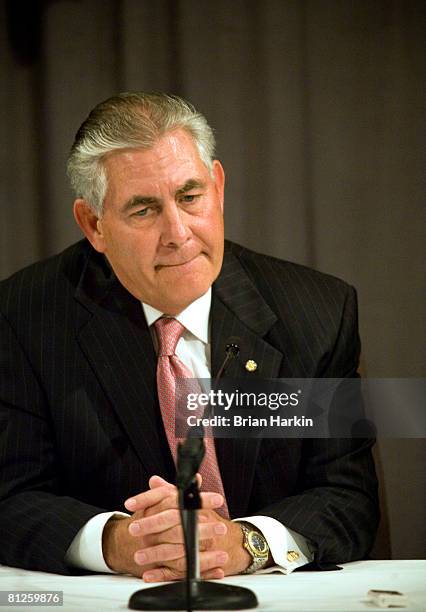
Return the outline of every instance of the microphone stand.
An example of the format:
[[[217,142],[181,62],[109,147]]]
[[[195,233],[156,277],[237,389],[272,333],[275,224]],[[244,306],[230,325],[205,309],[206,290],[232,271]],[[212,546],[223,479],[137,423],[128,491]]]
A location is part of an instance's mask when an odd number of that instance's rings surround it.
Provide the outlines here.
[[[185,581],[176,582],[136,591],[130,598],[128,608],[136,610],[186,610],[190,612],[194,610],[239,610],[255,608],[258,604],[256,596],[250,589],[226,584],[200,580],[199,563],[198,526],[198,511],[201,507],[201,500],[196,476],[205,454],[204,433],[204,428],[200,428],[198,437],[187,437],[183,444],[179,443],[178,448],[177,471],[177,486],[179,493],[179,507],[184,535],[186,562],[186,576]],[[240,349],[236,343],[229,343],[226,347],[226,358],[215,380],[216,385],[228,362],[238,355]]]

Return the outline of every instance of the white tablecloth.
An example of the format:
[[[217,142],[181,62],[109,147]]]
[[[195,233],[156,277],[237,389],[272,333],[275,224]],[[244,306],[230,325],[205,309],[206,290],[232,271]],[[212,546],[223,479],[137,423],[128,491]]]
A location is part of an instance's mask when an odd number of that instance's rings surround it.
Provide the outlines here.
[[[345,564],[342,571],[326,572],[299,572],[286,576],[278,574],[253,576],[238,576],[226,578],[224,582],[250,588],[255,592],[259,601],[258,610],[276,612],[293,611],[370,611],[379,609],[367,601],[367,590],[372,589],[400,590],[409,598],[409,606],[404,610],[417,610],[426,612],[426,560],[404,560],[402,561],[364,561]],[[96,610],[102,612],[108,610],[125,610],[130,596],[135,590],[148,587],[141,580],[125,576],[100,574],[76,577],[63,576],[39,572],[32,572],[4,566],[0,566],[0,591],[19,590],[60,590],[64,592],[64,607],[28,606],[24,607],[14,606],[9,610],[58,611],[62,610],[83,612],[87,610]]]

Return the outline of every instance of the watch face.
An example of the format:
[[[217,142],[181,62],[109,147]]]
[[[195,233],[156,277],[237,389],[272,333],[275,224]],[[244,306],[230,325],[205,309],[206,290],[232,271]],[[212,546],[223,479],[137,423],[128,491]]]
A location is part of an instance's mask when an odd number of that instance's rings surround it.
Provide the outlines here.
[[[253,548],[256,553],[262,555],[266,553],[268,549],[267,544],[263,536],[256,532],[251,532],[249,535],[249,539],[251,547]]]

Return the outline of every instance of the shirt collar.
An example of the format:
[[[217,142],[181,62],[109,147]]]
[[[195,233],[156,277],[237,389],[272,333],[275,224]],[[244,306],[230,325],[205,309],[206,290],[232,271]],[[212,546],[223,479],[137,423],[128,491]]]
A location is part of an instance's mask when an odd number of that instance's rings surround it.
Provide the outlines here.
[[[209,319],[211,304],[211,287],[207,292],[188,306],[188,307],[175,317],[185,328],[201,341],[207,344],[209,340]],[[141,302],[148,325],[149,327],[159,318],[165,314],[145,303]]]

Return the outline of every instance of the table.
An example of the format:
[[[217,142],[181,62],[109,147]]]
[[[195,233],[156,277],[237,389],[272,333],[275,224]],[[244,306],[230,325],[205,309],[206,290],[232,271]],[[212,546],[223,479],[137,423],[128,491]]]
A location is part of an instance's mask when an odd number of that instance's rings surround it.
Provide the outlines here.
[[[408,607],[400,610],[426,610],[426,560],[410,560],[394,561],[384,560],[382,561],[362,561],[345,564],[342,571],[324,572],[296,572],[287,576],[278,574],[227,577],[223,582],[248,587],[255,591],[259,601],[258,610],[274,612],[297,611],[338,611],[342,612],[379,610],[367,600],[367,591],[372,588],[398,590],[407,595],[409,602]],[[126,576],[99,574],[74,577],[28,571],[0,565],[0,590],[64,590],[64,607],[28,606],[12,606],[9,610],[60,611],[77,611],[96,610],[102,612],[108,610],[126,610],[129,597],[135,590],[149,587],[140,580]]]

